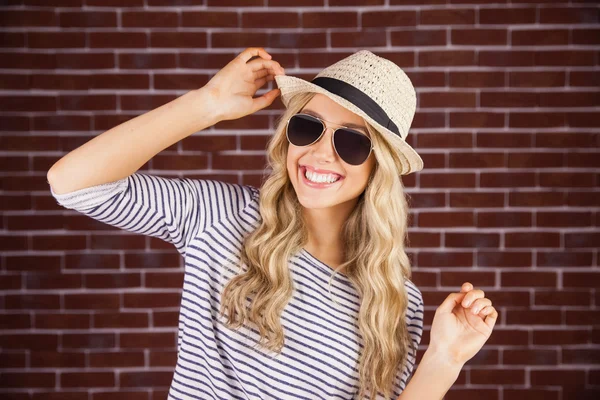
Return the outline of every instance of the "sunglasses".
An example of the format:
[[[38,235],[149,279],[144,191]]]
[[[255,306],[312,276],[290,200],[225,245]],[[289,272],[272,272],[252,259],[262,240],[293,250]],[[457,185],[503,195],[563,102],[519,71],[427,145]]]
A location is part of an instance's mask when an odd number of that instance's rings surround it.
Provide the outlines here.
[[[365,162],[368,158],[373,148],[371,139],[366,135],[356,130],[344,127],[340,127],[334,130],[332,137],[333,145],[336,152],[343,161],[351,165],[359,165]],[[286,133],[288,141],[293,145],[301,147],[308,146],[318,141],[322,136],[326,128],[325,123],[320,119],[314,116],[302,113],[298,113],[288,119],[286,127]]]

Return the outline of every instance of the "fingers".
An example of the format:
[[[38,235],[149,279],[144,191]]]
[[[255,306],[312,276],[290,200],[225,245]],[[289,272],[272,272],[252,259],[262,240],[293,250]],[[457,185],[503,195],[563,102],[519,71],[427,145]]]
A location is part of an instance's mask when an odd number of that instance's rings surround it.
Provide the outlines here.
[[[490,306],[491,307],[486,307],[487,312],[484,321],[489,328],[492,329],[494,327],[498,317],[498,313],[496,309],[494,307]]]
[[[472,304],[470,308],[470,312],[475,315],[478,315],[485,307],[493,305],[492,304],[491,300],[485,298],[480,298],[475,300]]]
[[[461,292],[467,292],[473,289],[473,285],[471,283],[467,282],[466,282],[462,285],[461,290]]]
[[[253,57],[258,56],[265,59],[269,60],[273,57],[265,51],[262,47],[250,47],[245,49],[242,53],[240,53],[237,57],[245,63],[246,63]]]
[[[251,71],[254,72],[258,71],[262,69],[267,69],[273,74],[284,74],[285,72],[282,66],[276,61],[272,60],[272,56],[265,51],[262,47],[252,47],[246,49],[236,57],[239,59],[245,64],[249,65],[251,67]],[[256,56],[260,57],[248,62],[251,58]]]
[[[464,307],[469,309],[469,312],[475,315],[481,315],[484,319],[484,321],[491,330],[494,326],[498,317],[498,312],[492,305],[492,301],[489,299],[484,297],[485,295],[484,291],[479,289],[474,289],[472,285],[468,282],[465,282],[461,288],[461,293],[455,295],[459,296],[464,295],[460,304]]]
[[[466,308],[470,307],[474,300],[478,299],[479,298],[483,298],[485,294],[483,290],[479,289],[473,289],[467,293],[462,301],[462,305]]]
[[[256,72],[264,69],[275,75],[276,74],[285,74],[285,71],[278,61],[270,60],[256,59],[249,62],[248,64],[251,68],[251,72]]]
[[[450,293],[447,297],[442,303],[436,310],[436,312],[445,313],[451,313],[457,305],[459,305],[465,293]]]
[[[258,97],[253,99],[253,108],[252,113],[253,113],[270,105],[275,99],[279,95],[280,91],[279,89],[274,89]]]

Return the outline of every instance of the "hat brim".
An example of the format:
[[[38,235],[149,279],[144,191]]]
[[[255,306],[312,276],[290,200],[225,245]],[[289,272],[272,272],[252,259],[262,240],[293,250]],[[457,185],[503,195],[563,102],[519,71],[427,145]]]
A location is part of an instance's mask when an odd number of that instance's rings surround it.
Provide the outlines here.
[[[362,117],[377,129],[393,148],[397,148],[402,165],[401,175],[405,175],[422,170],[424,163],[420,156],[406,141],[396,134],[380,124],[352,103],[341,97],[319,86],[300,78],[284,75],[276,75],[275,78],[276,83],[281,92],[281,101],[287,109],[290,100],[294,95],[304,92],[322,93],[343,107]]]

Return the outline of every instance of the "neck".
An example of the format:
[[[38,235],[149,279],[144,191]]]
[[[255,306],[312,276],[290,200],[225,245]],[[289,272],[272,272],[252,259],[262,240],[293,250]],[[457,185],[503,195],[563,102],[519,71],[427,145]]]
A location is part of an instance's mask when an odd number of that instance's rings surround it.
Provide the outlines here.
[[[356,200],[327,208],[313,209],[302,208],[302,213],[308,232],[308,240],[304,248],[316,257],[331,266],[336,266],[344,262],[344,239],[342,236],[342,231],[343,225],[352,211],[356,203]]]

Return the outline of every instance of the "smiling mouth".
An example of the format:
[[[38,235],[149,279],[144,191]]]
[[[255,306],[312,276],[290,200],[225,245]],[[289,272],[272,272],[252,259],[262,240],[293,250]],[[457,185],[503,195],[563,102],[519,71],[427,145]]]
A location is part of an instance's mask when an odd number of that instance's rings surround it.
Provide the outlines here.
[[[301,175],[302,180],[307,186],[317,188],[324,188],[332,186],[343,180],[344,178],[343,176],[339,176],[335,181],[331,182],[327,182],[325,181],[321,182],[317,182],[309,180],[306,175],[307,168],[304,166],[299,166],[299,170]]]

